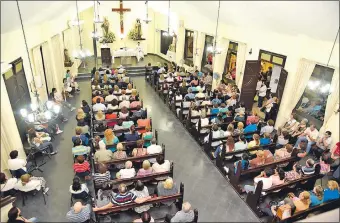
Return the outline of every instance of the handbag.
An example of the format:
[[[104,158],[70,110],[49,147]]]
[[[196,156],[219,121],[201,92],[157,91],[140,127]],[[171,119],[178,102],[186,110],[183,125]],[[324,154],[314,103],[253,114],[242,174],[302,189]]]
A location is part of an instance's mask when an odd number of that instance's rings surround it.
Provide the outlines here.
[[[288,204],[284,205],[282,205],[277,208],[277,217],[281,220],[285,219],[289,217],[291,217],[291,211],[292,213],[291,206]]]

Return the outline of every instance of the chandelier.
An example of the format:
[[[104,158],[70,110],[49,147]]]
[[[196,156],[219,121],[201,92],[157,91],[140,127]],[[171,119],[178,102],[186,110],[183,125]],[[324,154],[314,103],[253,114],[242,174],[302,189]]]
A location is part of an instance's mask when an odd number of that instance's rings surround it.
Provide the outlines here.
[[[95,31],[91,32],[91,38],[92,38],[97,41],[101,39],[99,38],[102,38],[102,33],[98,32],[97,29],[97,24],[99,24],[103,23],[103,20],[100,19],[99,10],[99,6],[100,4],[98,0],[97,3],[97,11],[96,8],[96,1],[94,0],[94,7],[93,5],[94,11],[94,30]],[[98,15],[97,13],[98,10]]]
[[[29,109],[25,108],[20,109],[20,113],[25,122],[29,124],[43,124],[56,119],[57,118],[60,111],[60,106],[51,101],[47,101],[46,103],[42,103],[39,98],[39,95],[37,91],[32,68],[31,60],[28,48],[27,41],[24,29],[21,13],[19,5],[18,0],[17,1],[17,7],[19,15],[24,39],[28,58],[29,60],[30,70],[32,74],[32,81],[31,90],[33,94],[33,95],[36,99],[36,102],[30,104]]]
[[[97,23],[100,24],[104,22],[103,19],[100,18],[99,8],[100,4],[99,0],[98,2],[97,0],[97,8],[98,14],[96,14],[95,4],[95,0],[94,3],[94,11],[95,15],[94,19],[94,23],[97,24]]]
[[[92,56],[90,50],[83,48],[81,34],[80,26],[78,26],[79,35],[80,45],[80,49],[78,50],[74,50],[73,55],[73,57],[77,59],[81,59],[83,62],[86,57]],[[78,1],[76,0],[76,4],[77,16],[78,24],[80,24],[79,15],[78,5]],[[85,62],[84,65],[85,67]]]
[[[219,24],[220,7],[220,2],[219,0],[218,7],[218,11],[217,18],[216,29],[215,33],[214,42],[213,46],[211,46],[207,48],[208,52],[214,53],[213,54],[214,57],[217,54],[221,54],[223,50],[223,48],[221,48],[217,47],[218,28]]]
[[[146,19],[142,20],[147,24],[152,21],[152,20],[148,18],[148,1],[145,1],[146,9]]]

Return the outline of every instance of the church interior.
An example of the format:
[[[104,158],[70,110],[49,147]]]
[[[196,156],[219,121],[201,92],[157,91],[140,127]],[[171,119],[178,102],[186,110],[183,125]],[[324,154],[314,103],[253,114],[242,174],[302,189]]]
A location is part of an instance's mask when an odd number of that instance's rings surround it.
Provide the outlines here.
[[[17,1],[1,1],[1,222],[226,222],[339,222],[340,199],[339,82],[339,1],[70,1]]]

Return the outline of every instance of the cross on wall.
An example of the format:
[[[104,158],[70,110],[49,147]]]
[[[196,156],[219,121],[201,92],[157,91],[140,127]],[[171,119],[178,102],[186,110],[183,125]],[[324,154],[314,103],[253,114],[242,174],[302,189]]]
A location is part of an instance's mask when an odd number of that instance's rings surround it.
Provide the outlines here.
[[[123,21],[124,17],[123,17],[125,12],[129,12],[132,10],[129,8],[124,8],[123,5],[123,0],[120,0],[120,7],[118,8],[112,8],[112,12],[116,12],[120,14],[120,30],[121,34],[124,34],[124,23]]]

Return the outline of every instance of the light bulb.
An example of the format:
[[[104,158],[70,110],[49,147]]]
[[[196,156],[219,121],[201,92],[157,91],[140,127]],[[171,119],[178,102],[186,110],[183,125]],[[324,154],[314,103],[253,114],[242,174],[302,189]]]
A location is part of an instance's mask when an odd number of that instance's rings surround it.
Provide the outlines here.
[[[313,81],[309,81],[308,84],[308,88],[312,90],[314,87],[314,82]]]
[[[91,54],[90,50],[86,49],[85,52],[86,57],[87,56],[91,56]]]
[[[35,119],[33,114],[29,114],[28,117],[28,121],[30,122],[34,122],[35,120]]]
[[[316,86],[314,87],[318,87],[320,85],[320,81],[316,81],[314,85]]]
[[[48,120],[51,119],[52,114],[51,113],[50,111],[45,111],[44,116],[45,114],[45,118]]]
[[[210,45],[207,49],[207,51],[212,52],[213,51],[213,47],[211,46]]]
[[[54,113],[58,114],[60,111],[60,106],[58,105],[54,105],[53,108]]]
[[[47,101],[46,104],[47,108],[50,109],[53,107],[53,102],[51,101]]]
[[[85,57],[85,53],[81,50],[79,52],[80,57],[83,58]]]
[[[21,109],[20,112],[23,118],[24,116],[24,118],[27,117],[27,113],[28,114],[26,109]]]
[[[32,110],[32,111],[36,111],[38,107],[36,104],[32,103],[30,106]]]

